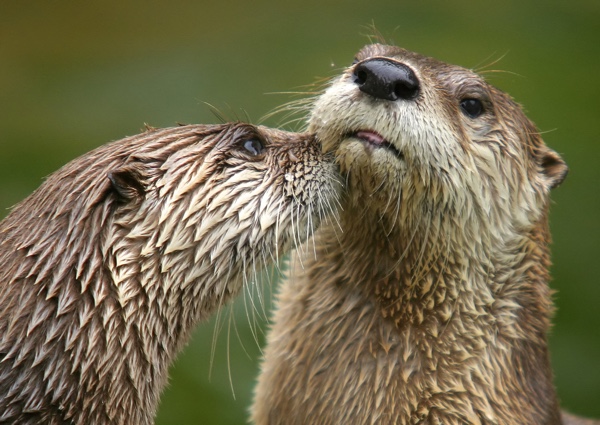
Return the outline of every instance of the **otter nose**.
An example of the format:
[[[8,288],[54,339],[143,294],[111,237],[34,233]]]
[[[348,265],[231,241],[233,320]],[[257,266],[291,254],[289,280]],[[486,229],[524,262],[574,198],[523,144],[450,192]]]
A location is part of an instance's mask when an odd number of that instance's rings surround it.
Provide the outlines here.
[[[382,99],[394,101],[400,99],[409,100],[415,98],[419,91],[419,82],[414,72],[407,66],[401,63],[386,59],[378,58],[364,61],[356,65],[353,72],[353,82],[358,85],[360,90],[378,99]]]

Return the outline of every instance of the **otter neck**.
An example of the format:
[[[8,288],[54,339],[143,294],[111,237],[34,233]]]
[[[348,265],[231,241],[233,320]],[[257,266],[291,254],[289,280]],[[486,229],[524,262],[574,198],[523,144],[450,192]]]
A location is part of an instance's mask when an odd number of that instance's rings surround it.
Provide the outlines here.
[[[449,314],[456,314],[456,304],[473,304],[471,313],[476,316],[497,316],[494,320],[510,336],[531,338],[531,333],[545,337],[553,309],[547,283],[549,276],[548,232],[545,214],[534,228],[498,238],[492,235],[486,235],[484,226],[476,227],[481,233],[474,238],[476,230],[456,227],[451,216],[443,215],[426,217],[412,222],[402,223],[382,217],[370,221],[367,217],[378,213],[366,211],[360,215],[367,218],[357,226],[357,212],[349,209],[341,213],[341,226],[344,231],[333,244],[343,251],[348,260],[344,266],[350,276],[356,276],[351,281],[369,294],[375,294],[384,317],[389,317],[399,326],[409,323],[417,324],[431,313],[447,322]],[[520,323],[517,318],[535,317],[534,322]],[[363,246],[373,247],[368,252]],[[503,301],[511,305],[501,306]]]
[[[105,396],[105,403],[113,403],[105,410],[122,414],[124,419],[115,419],[115,423],[150,423],[156,412],[161,392],[167,383],[169,367],[188,340],[193,329],[213,311],[235,294],[241,285],[230,277],[240,275],[238,261],[227,256],[220,256],[215,260],[211,259],[208,251],[203,255],[198,255],[198,244],[192,244],[170,252],[161,245],[159,233],[151,231],[153,227],[145,225],[145,221],[159,220],[150,213],[131,219],[126,210],[122,217],[116,216],[116,225],[106,226],[109,232],[102,235],[104,248],[107,252],[107,267],[115,280],[110,286],[104,289],[109,296],[111,308],[102,310],[108,348],[105,353],[118,370],[125,371],[124,376],[117,378],[110,371],[101,377],[107,381],[98,385],[110,391],[116,379],[121,379],[120,389],[123,393],[121,397]],[[224,249],[224,241],[213,244],[214,250]],[[134,237],[137,243],[130,242]]]
[[[510,411],[523,409],[523,417],[531,416],[533,423],[559,423],[559,409],[553,385],[547,342],[547,333],[552,312],[551,293],[547,285],[549,264],[547,244],[548,234],[545,215],[536,227],[500,244],[496,240],[494,245],[484,242],[485,238],[467,240],[465,229],[450,231],[449,217],[433,217],[412,226],[391,225],[385,220],[365,220],[367,224],[356,226],[356,211],[346,211],[340,216],[344,233],[328,240],[324,251],[339,250],[342,263],[335,272],[341,278],[337,281],[355,286],[347,289],[361,295],[365,301],[374,305],[385,321],[392,321],[401,339],[419,350],[438,370],[433,379],[439,383],[459,381],[470,373],[469,361],[481,362],[495,381],[471,394],[475,398],[484,395]],[[499,391],[506,381],[523,392],[523,405]],[[419,387],[424,384],[416,378],[405,385]],[[505,370],[497,365],[512,365],[515,369]],[[547,417],[546,422],[535,422],[539,417]],[[427,365],[422,363],[423,373],[427,374]],[[402,358],[390,361],[402,363]],[[466,388],[473,383],[463,383]],[[373,247],[365,251],[364,246]]]

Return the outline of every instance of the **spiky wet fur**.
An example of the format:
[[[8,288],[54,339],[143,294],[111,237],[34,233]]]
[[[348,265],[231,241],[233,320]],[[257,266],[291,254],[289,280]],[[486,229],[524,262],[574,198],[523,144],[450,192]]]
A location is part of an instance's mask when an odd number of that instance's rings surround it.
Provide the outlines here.
[[[325,224],[316,234],[317,257],[302,257],[303,267],[294,267],[280,291],[253,407],[253,419],[258,425],[409,424],[560,424],[561,417],[553,384],[546,338],[553,310],[548,280],[549,254],[548,206],[550,189],[561,183],[568,169],[558,154],[546,147],[536,129],[510,97],[486,83],[473,72],[391,46],[370,45],[357,54],[356,63],[378,56],[399,61],[413,68],[422,86],[416,100],[394,102],[376,99],[360,91],[352,79],[352,65],[315,102],[308,127],[323,141],[325,150],[335,151],[348,191],[340,213],[341,232]],[[461,98],[481,98],[486,112],[474,119],[460,112]],[[361,130],[375,130],[395,148],[375,147],[351,135]]]
[[[239,123],[209,126],[193,125],[145,132],[101,147],[75,160],[50,176],[38,190],[15,208],[0,226],[0,424],[151,424],[170,364],[187,340],[193,327],[240,290],[249,270],[261,270],[291,246],[300,246],[335,203],[335,168],[331,160],[325,160],[316,139],[305,134],[295,134]],[[244,141],[260,139],[265,150],[256,156],[244,148]]]

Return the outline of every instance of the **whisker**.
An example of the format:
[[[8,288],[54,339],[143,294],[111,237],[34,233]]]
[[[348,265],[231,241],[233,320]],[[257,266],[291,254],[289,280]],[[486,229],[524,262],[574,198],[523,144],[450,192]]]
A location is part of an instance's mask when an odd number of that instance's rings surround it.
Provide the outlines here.
[[[235,400],[236,398],[235,391],[233,383],[233,379],[231,371],[230,350],[230,332],[232,319],[233,315],[230,315],[228,326],[227,342],[226,346],[227,356],[227,366],[230,386],[232,393],[233,399]]]
[[[496,54],[496,52],[494,52],[489,55],[477,64],[472,68],[474,72],[479,73],[483,72],[486,68],[490,67],[495,65],[501,61],[507,56],[509,52],[508,51],[503,54],[502,54],[496,59],[492,59]],[[485,63],[489,60],[491,60],[491,62],[487,63]]]
[[[303,269],[304,267],[301,257],[302,257],[302,249],[299,238],[300,234],[297,219],[297,215],[295,216],[294,212],[297,211],[297,207],[290,215],[291,221],[291,226],[293,238],[294,246],[295,249],[298,253],[297,257]],[[295,200],[297,206],[297,200]],[[296,217],[296,220],[293,218]]]
[[[209,365],[209,380],[211,380],[214,363],[219,332],[220,332],[220,328],[221,313],[223,306],[222,302],[227,285],[223,285],[223,288],[219,298],[219,304],[217,307],[215,316],[216,316],[215,324],[212,337],[211,344],[211,351]],[[231,274],[233,270],[233,266],[230,262],[227,273],[224,277],[225,281],[229,281]],[[232,314],[230,307],[230,315]]]
[[[287,102],[275,108],[271,111],[264,115],[259,119],[259,123],[262,123],[278,115],[284,114],[282,120],[288,120],[293,117],[300,116],[296,119],[299,121],[301,120],[305,121],[307,116],[309,115],[318,94],[319,93],[308,93],[308,95],[313,97],[304,97]],[[306,94],[302,95],[306,96]]]
[[[251,308],[248,308],[248,299],[246,294],[250,291],[248,281],[246,281],[244,285],[247,288],[243,292],[244,305],[244,309],[251,333],[252,336],[258,345],[258,339],[255,328],[253,326],[253,322],[251,318],[251,314],[253,314],[253,307],[254,309],[252,297],[250,299]]]

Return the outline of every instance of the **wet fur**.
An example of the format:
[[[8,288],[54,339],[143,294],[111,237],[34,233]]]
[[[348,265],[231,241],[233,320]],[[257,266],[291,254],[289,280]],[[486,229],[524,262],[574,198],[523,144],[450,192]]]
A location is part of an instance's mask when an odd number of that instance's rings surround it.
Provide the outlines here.
[[[335,203],[335,173],[333,163],[324,159],[319,144],[311,137],[238,123],[209,126],[196,125],[154,130],[105,145],[71,162],[51,176],[0,223],[0,424],[152,424],[161,392],[167,381],[168,367],[188,339],[193,327],[239,291],[250,270],[261,270],[291,246],[300,244]],[[255,139],[264,144],[264,151],[256,156],[244,148],[244,142]]]
[[[323,141],[324,149],[335,152],[348,188],[340,214],[342,233],[326,224],[315,234],[316,256],[302,258],[302,268],[296,263],[280,291],[251,416],[256,424],[358,424],[562,424],[552,378],[547,339],[553,308],[548,280],[550,234],[548,227],[549,191],[563,180],[568,170],[562,159],[545,145],[537,130],[513,100],[470,71],[392,46],[370,45],[359,52],[356,63],[375,57],[391,58],[412,67],[421,82],[421,92],[414,101],[382,101],[361,92],[353,82],[351,66],[314,102],[309,127]],[[459,100],[472,97],[482,99],[486,113],[473,119],[460,112]],[[375,147],[350,135],[360,130],[375,130],[395,148]],[[564,424],[576,424],[578,420],[565,414]]]

